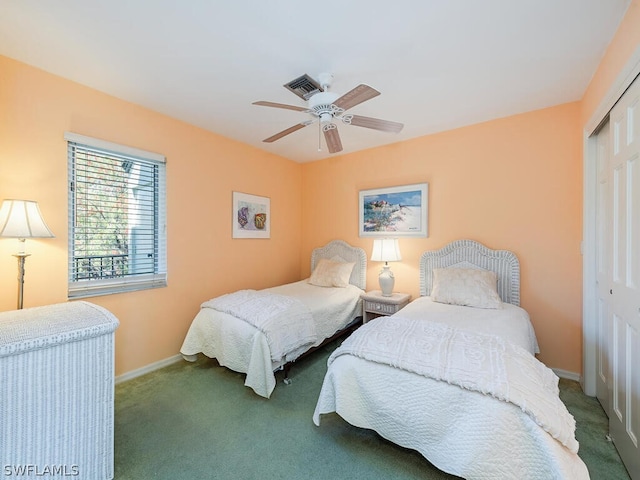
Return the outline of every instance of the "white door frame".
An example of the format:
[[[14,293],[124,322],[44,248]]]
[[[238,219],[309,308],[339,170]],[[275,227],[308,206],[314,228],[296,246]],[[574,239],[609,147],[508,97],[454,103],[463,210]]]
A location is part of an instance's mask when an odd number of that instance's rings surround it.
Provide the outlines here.
[[[597,311],[596,298],[596,215],[597,161],[596,139],[591,136],[606,117],[611,109],[633,81],[640,73],[640,46],[638,46],[610,87],[600,104],[583,129],[583,240],[582,244],[583,262],[583,370],[581,380],[582,387],[585,393],[590,396],[596,396],[596,346],[597,342],[596,333]]]

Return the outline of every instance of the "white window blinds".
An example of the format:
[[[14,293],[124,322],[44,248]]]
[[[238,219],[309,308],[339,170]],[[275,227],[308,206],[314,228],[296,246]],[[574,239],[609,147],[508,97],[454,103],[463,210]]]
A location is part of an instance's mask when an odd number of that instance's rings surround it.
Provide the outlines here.
[[[69,187],[69,299],[167,286],[166,251],[165,160],[164,156],[71,133],[65,133],[68,144]]]

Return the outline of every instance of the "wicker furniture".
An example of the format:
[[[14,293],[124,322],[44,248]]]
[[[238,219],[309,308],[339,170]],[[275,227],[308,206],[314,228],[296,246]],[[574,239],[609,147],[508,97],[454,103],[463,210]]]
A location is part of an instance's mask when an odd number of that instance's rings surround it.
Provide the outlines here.
[[[410,295],[406,293],[400,293],[396,292],[388,297],[383,296],[381,290],[374,290],[361,295],[363,302],[363,323],[366,323],[376,317],[381,316],[388,316],[397,312],[408,304],[410,300]]]
[[[420,296],[429,296],[433,285],[433,269],[438,268],[472,268],[489,270],[496,272],[498,280],[497,290],[503,302],[520,306],[520,268],[519,261],[514,253],[506,250],[493,250],[475,241],[466,239],[454,241],[438,250],[424,252],[421,256],[419,261],[420,271]]]
[[[0,313],[0,461],[4,475],[32,477],[68,476],[78,479],[94,480],[112,479],[114,475],[113,461],[114,395],[114,332],[119,322],[109,311],[88,302],[72,302]]]

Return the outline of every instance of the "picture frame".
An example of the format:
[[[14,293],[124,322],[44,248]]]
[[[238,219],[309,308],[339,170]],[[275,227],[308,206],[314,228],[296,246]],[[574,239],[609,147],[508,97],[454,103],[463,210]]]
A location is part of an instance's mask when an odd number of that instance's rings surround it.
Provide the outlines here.
[[[261,239],[270,238],[270,198],[266,197],[248,194],[234,191],[232,195],[232,238],[259,238]]]
[[[428,237],[428,182],[408,185],[365,190],[359,191],[359,237]]]

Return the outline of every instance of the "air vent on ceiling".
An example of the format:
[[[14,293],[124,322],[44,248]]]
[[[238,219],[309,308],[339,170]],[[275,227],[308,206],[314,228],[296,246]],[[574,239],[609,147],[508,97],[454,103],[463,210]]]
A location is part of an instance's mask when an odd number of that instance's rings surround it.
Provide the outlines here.
[[[316,93],[322,91],[321,86],[312,78],[306,74],[305,74],[291,81],[284,85],[285,89],[286,88],[301,98],[306,100]]]

